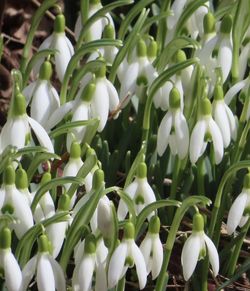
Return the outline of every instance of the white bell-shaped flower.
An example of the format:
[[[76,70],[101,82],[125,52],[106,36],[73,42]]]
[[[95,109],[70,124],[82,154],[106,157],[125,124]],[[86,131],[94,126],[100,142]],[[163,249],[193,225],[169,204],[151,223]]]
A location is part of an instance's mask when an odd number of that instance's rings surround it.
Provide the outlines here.
[[[134,226],[131,222],[125,223],[124,232],[124,237],[121,243],[117,247],[113,253],[110,260],[108,272],[108,287],[111,288],[115,287],[120,279],[126,274],[127,270],[135,265],[138,279],[139,283],[139,288],[142,289],[145,287],[147,280],[147,271],[146,266],[142,252],[136,244],[134,239],[135,231]]]
[[[92,282],[95,274],[95,290],[106,291],[108,290],[107,286],[106,271],[105,269],[108,252],[107,248],[104,245],[103,240],[96,241],[96,238],[92,235],[87,236],[85,240],[79,244],[75,251],[74,255],[76,264],[75,269],[73,275],[72,283],[74,291],[87,291],[92,290]]]
[[[203,259],[207,254],[215,277],[217,276],[219,269],[219,258],[217,250],[212,241],[204,232],[204,221],[202,215],[198,213],[196,213],[193,218],[193,226],[192,233],[186,241],[183,248],[181,256],[181,262],[183,269],[183,274],[186,281],[191,277],[194,271],[197,264],[198,260]]]
[[[210,100],[206,98],[201,100],[200,111],[200,115],[196,124],[195,125],[191,134],[189,151],[191,163],[195,164],[202,155],[206,149],[208,141],[213,143],[215,163],[218,164],[220,163],[223,157],[224,151],[224,145],[222,135],[220,129],[216,123],[213,119],[211,115],[212,110]]]
[[[149,229],[147,233],[140,246],[140,249],[144,257],[148,275],[151,271],[153,280],[157,278],[160,272],[162,266],[163,258],[163,249],[161,241],[159,236],[160,226],[160,221],[158,217],[159,216],[154,216],[150,219],[149,228]]]
[[[3,203],[1,206],[1,213],[3,214],[8,213],[13,216],[16,221],[11,224],[11,228],[13,228],[16,234],[19,239],[33,226],[33,218],[31,210],[26,198],[15,186],[15,171],[13,165],[8,165],[4,172],[4,183],[3,190],[2,194],[4,194],[4,198]]]
[[[41,45],[38,50],[41,51],[45,49],[54,49],[56,50],[55,57],[55,67],[57,75],[60,81],[62,82],[64,77],[65,72],[69,62],[74,53],[74,49],[69,39],[66,37],[65,32],[65,18],[63,14],[58,14],[55,19],[54,26],[54,32],[47,38],[44,41]],[[35,72],[38,72],[42,63],[43,63],[43,59],[40,59],[37,63],[34,69]]]
[[[60,102],[58,94],[55,88],[51,85],[50,80],[52,73],[52,69],[50,61],[46,61],[42,64],[39,75],[39,79],[33,82],[23,90],[23,93],[26,98],[27,104],[31,103],[30,105],[31,111],[30,109],[31,117],[38,122],[46,129],[47,122],[49,118],[60,105]]]
[[[219,127],[223,138],[224,148],[228,147],[232,138],[235,142],[237,135],[237,125],[236,120],[231,110],[224,101],[223,92],[222,86],[218,85],[216,85],[214,93],[214,100],[212,104],[213,116],[215,121]]]
[[[11,231],[6,227],[0,230],[0,266],[1,270],[4,275],[5,284],[8,291],[19,291],[21,290],[22,282],[22,273],[17,261],[11,250]]]
[[[113,19],[112,18],[110,14],[111,13],[107,13],[106,12],[105,17],[100,18],[93,23],[90,27],[86,37],[87,42],[96,40],[101,39],[102,33],[104,29],[104,28],[108,23],[114,27]],[[89,4],[88,17],[89,18],[103,7],[100,0],[90,0]],[[82,27],[82,22],[81,15],[79,15],[76,22],[75,27],[75,38],[77,39],[79,38]]]
[[[172,155],[178,155],[180,159],[184,159],[188,153],[189,141],[189,131],[186,119],[180,107],[181,98],[179,92],[177,88],[173,88],[170,93],[170,101],[169,99],[170,106],[169,110],[164,117],[161,122],[158,130],[157,139],[157,151],[160,156],[162,156],[166,149],[169,144],[171,151]]]
[[[245,175],[244,180],[242,192],[239,195],[235,200],[232,205],[230,209],[228,214],[227,225],[227,230],[229,235],[230,235],[236,230],[237,226],[243,227],[247,222],[249,220],[250,212],[250,175],[249,173]]]
[[[51,141],[48,135],[45,130],[38,122],[31,118],[26,114],[26,106],[25,97],[19,92],[14,98],[12,106],[10,113],[4,126],[3,126],[0,138],[0,153],[9,145],[15,146],[19,149],[25,147],[28,143],[31,137],[31,129],[33,130],[41,146],[45,147],[48,151],[54,153],[54,149]]]
[[[27,290],[28,286],[34,275],[36,276],[37,288],[40,291],[54,290],[61,291],[66,291],[66,284],[65,279],[62,268],[56,260],[50,255],[49,250],[49,245],[48,238],[44,234],[39,237],[38,242],[38,254],[33,257],[28,261],[24,267],[22,272],[23,278],[22,290]]]
[[[122,106],[124,107],[129,103],[129,98],[127,98],[128,94],[131,94],[131,96],[137,91],[138,87],[142,84],[148,86],[150,86],[153,81],[158,75],[157,73],[147,56],[147,50],[146,43],[142,39],[138,41],[136,49],[136,53],[137,57],[133,58],[132,62],[125,66],[123,72],[120,71],[119,75],[119,80],[121,84],[120,95],[119,93]]]
[[[112,208],[114,207],[113,202],[109,200],[107,196],[103,196],[98,203],[97,210],[97,226],[100,231],[101,231],[103,238],[108,240],[111,237],[114,230],[113,223],[113,219]]]
[[[134,202],[135,210],[137,215],[148,205],[156,201],[155,195],[152,189],[147,180],[147,168],[146,164],[142,162],[143,163],[140,163],[137,170],[137,174],[133,182],[124,189],[124,193],[125,191],[133,201]],[[126,216],[128,211],[128,208],[125,202],[121,199],[118,206],[117,213],[118,219],[121,220],[125,219]],[[148,216],[148,220],[154,214],[152,213]]]

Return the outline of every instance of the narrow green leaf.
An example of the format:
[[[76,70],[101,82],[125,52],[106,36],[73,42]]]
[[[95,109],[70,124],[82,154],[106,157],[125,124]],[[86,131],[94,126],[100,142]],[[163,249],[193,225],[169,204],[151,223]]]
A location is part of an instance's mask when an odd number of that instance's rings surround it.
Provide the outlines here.
[[[26,155],[32,153],[32,154],[39,153],[46,153],[47,155],[48,151],[46,148],[45,148],[41,146],[29,146],[31,147],[26,147],[19,149],[15,155],[15,157],[20,157],[18,156]],[[50,155],[50,160],[53,156],[54,159],[59,159],[61,158],[57,155],[53,153],[49,153]]]

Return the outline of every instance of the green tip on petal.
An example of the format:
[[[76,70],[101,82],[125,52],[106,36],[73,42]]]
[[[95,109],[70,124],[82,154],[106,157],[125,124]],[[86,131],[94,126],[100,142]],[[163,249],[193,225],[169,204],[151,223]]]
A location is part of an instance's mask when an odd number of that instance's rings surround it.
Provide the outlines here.
[[[176,87],[175,87],[171,89],[169,98],[169,102],[170,108],[175,109],[180,108],[180,104],[181,98],[179,91]]]
[[[93,179],[93,189],[97,189],[103,184],[104,180],[104,174],[103,170],[99,169],[98,169],[94,172]]]
[[[13,166],[12,165],[8,165],[5,170],[4,173],[4,175],[3,180],[5,185],[11,185],[15,184],[15,171]]]
[[[79,143],[75,141],[73,142],[72,143],[70,149],[70,158],[77,159],[81,157],[81,148]]]
[[[249,189],[250,189],[250,173],[249,173],[245,175],[243,184],[244,186],[244,188]]]
[[[204,98],[206,99],[202,99],[201,102],[201,114],[204,115],[211,115],[212,110],[211,105],[211,103],[208,98]]]
[[[49,252],[50,250],[50,246],[49,241],[46,235],[44,234],[42,235],[38,238],[38,251],[41,252]]]
[[[147,49],[146,44],[144,40],[140,39],[137,44],[136,49],[138,58],[139,57],[143,57],[147,56]]]
[[[39,79],[44,80],[50,80],[50,79],[52,75],[52,66],[50,62],[49,61],[45,61],[41,66],[39,74]]]
[[[62,211],[66,211],[69,210],[70,206],[70,201],[71,201],[70,197],[66,194],[64,194],[60,196],[58,203],[58,209]]]
[[[136,80],[136,82],[137,86],[141,86],[141,85],[146,87],[148,85],[148,81],[146,76],[143,75],[139,76]]]
[[[223,100],[224,98],[224,94],[223,89],[221,85],[216,85],[214,91],[214,99],[217,100]]]
[[[87,236],[85,240],[84,251],[84,253],[91,254],[95,253],[96,251],[96,239],[94,235],[92,234],[91,234]]]
[[[62,33],[65,32],[65,18],[63,14],[58,14],[55,19],[54,26],[54,32],[58,33]]]
[[[148,57],[153,59],[154,58],[156,57],[158,48],[157,42],[155,40],[151,40],[147,48],[147,53]]]
[[[89,102],[91,101],[96,88],[96,87],[95,83],[91,83],[87,84],[82,93],[81,96],[82,101]]]
[[[28,180],[27,174],[25,170],[21,168],[19,168],[16,172],[16,187],[19,189],[27,189],[29,185]]]
[[[14,98],[13,106],[12,110],[12,114],[15,116],[22,116],[22,115],[26,114],[26,100],[24,95],[20,93],[18,93]]]
[[[105,25],[103,32],[103,38],[114,39],[115,39],[115,31],[113,26],[109,23],[110,24]]]
[[[40,183],[42,184],[40,185],[43,185],[48,182],[51,181],[51,174],[49,172],[45,172],[43,175]]]
[[[175,54],[173,58],[174,62],[177,63],[183,62],[187,60],[185,52],[183,50],[179,49]]]
[[[134,239],[135,233],[135,228],[132,222],[127,222],[124,227],[124,238],[127,239]]]
[[[137,170],[137,177],[140,178],[146,178],[147,176],[147,167],[146,163],[142,162],[138,165]]]
[[[221,32],[227,34],[231,32],[233,20],[232,21],[232,16],[230,15],[226,15],[222,20],[221,24],[220,29]]]
[[[5,227],[1,229],[0,234],[0,249],[9,249],[11,246],[11,232],[9,228]]]
[[[204,221],[203,217],[200,213],[196,213],[193,217],[193,231],[199,232],[204,230]]]
[[[210,12],[208,13],[204,16],[203,22],[204,32],[205,34],[209,34],[215,32],[215,20],[214,15]]]
[[[149,226],[149,232],[153,234],[158,234],[160,230],[160,220],[158,216],[154,216],[150,219]]]
[[[9,204],[5,204],[1,209],[1,212],[4,214],[8,214],[12,215],[13,214],[15,209],[14,209],[13,205]]]

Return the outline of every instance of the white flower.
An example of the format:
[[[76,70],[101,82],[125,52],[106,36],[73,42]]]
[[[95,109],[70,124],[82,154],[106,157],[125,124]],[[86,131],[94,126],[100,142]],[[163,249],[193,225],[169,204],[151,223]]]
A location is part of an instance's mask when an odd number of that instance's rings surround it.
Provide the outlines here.
[[[181,110],[180,105],[180,96],[179,92],[177,88],[173,88],[170,93],[170,108],[169,110],[162,120],[159,127],[157,137],[157,151],[160,156],[162,156],[166,149],[169,143],[172,155],[178,154],[179,158],[181,159],[185,158],[188,152],[189,142],[189,131],[186,119]]]
[[[220,129],[223,138],[224,148],[228,147],[230,143],[231,139],[236,140],[237,134],[237,127],[236,120],[230,108],[228,107],[224,101],[223,94],[223,90],[221,86],[217,85],[215,88],[214,96],[214,100],[212,104],[213,114],[215,122],[216,122]]]
[[[27,104],[31,101],[31,117],[38,122],[46,129],[47,122],[49,118],[60,105],[60,102],[58,94],[55,88],[51,84],[49,80],[51,76],[52,72],[51,63],[47,61],[42,64],[39,76],[39,79],[33,82],[23,90],[23,94],[24,94],[26,98]]]
[[[147,280],[147,272],[145,263],[144,258],[140,250],[136,244],[134,240],[134,227],[132,223],[128,222],[125,226],[124,233],[124,238],[115,250],[112,255],[110,260],[108,272],[108,287],[111,288],[115,287],[120,279],[126,274],[127,270],[135,265],[139,283],[139,288],[142,289],[145,287]]]
[[[211,240],[204,232],[204,223],[202,215],[196,212],[193,219],[193,228],[192,233],[185,243],[182,252],[181,257],[181,261],[183,268],[183,274],[186,281],[191,277],[194,271],[197,264],[198,260],[204,258],[204,257],[208,251],[209,260],[213,270],[214,276],[217,276],[219,269],[219,259],[218,254],[216,248]]]
[[[224,151],[223,144],[223,140],[220,129],[216,123],[213,119],[211,115],[211,102],[206,98],[201,100],[201,115],[198,120],[192,131],[190,141],[190,146],[189,150],[191,163],[195,164],[205,151],[208,141],[212,141],[213,144],[213,148],[215,156],[215,163],[218,164],[220,163],[223,157]]]
[[[16,234],[19,239],[33,226],[33,218],[32,213],[26,198],[15,186],[15,172],[13,166],[9,165],[4,172],[4,184],[3,189],[4,197],[3,204],[1,208],[1,213],[3,214],[8,213],[18,220],[10,225],[14,230]]]
[[[124,189],[124,190],[134,202],[135,209],[137,215],[148,205],[156,201],[155,195],[152,189],[147,180],[147,167],[145,163],[140,163],[137,170],[137,175],[133,182]],[[122,220],[126,217],[128,210],[126,203],[121,199],[119,203],[117,211],[117,215],[119,220]],[[151,213],[148,218],[150,218],[153,214]]]
[[[15,146],[19,149],[24,147],[28,142],[31,136],[31,129],[33,130],[41,146],[45,147],[48,151],[54,153],[53,145],[48,135],[45,130],[38,122],[31,118],[26,114],[26,109],[25,98],[22,94],[18,93],[14,98],[13,105],[13,109],[12,107],[11,113],[8,117],[7,121],[2,129],[0,141],[0,153],[9,145]]]
[[[39,248],[38,254],[31,258],[24,267],[22,272],[23,276],[22,290],[27,290],[29,283],[36,273],[36,277],[37,287],[39,291],[57,290],[58,291],[66,291],[66,285],[64,275],[60,265],[58,263],[49,253],[48,238],[44,235],[40,235],[38,242],[38,250]]]
[[[236,198],[231,207],[228,214],[227,227],[228,234],[230,235],[234,232],[237,227],[238,226],[243,227],[249,219],[250,213],[250,174],[247,174],[244,179],[244,185],[242,191],[237,198]]]
[[[87,34],[86,40],[87,42],[99,39],[101,39],[102,33],[104,29],[104,28],[108,23],[114,27],[113,19],[109,13],[105,13],[105,17],[100,18],[97,20],[91,25]],[[89,18],[103,7],[100,1],[96,0],[94,3],[90,3],[88,13],[88,18]],[[75,38],[78,39],[82,28],[82,24],[81,15],[79,15],[76,22],[75,27]]]
[[[114,230],[113,227],[113,221],[112,209],[113,205],[112,201],[110,201],[106,195],[99,200],[97,208],[97,226],[100,231],[105,239],[109,239],[111,237]]]
[[[62,83],[64,76],[65,72],[69,62],[74,53],[74,49],[69,39],[66,37],[65,32],[65,19],[63,15],[62,14],[58,14],[55,19],[54,28],[54,32],[47,38],[44,41],[41,45],[38,50],[39,51],[46,49],[54,49],[56,50],[55,57],[55,68],[59,79]],[[43,59],[41,59],[36,65],[34,69],[36,73],[39,69],[41,64],[43,63]]]
[[[9,229],[7,228],[3,228],[0,232],[0,265],[1,271],[4,275],[5,282],[7,290],[10,291],[19,291],[21,290],[22,282],[22,273],[19,266],[17,261],[11,250],[11,233]]]
[[[140,246],[140,249],[144,257],[148,275],[151,271],[152,273],[152,278],[154,281],[159,274],[162,266],[163,258],[163,249],[161,241],[159,235],[160,226],[160,222],[159,217],[155,216],[151,218],[149,226],[149,230],[147,233]]]

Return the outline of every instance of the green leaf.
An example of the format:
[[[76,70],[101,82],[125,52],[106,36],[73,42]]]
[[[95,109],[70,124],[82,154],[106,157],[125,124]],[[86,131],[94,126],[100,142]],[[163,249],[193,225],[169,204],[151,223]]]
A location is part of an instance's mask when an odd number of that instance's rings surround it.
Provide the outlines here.
[[[49,135],[52,138],[54,138],[58,136],[69,132],[70,129],[81,126],[88,126],[95,125],[98,121],[98,119],[91,119],[89,120],[84,120],[78,121],[68,122],[57,128],[51,131]]]
[[[172,206],[180,207],[182,203],[176,200],[171,200],[165,199],[167,200],[159,200],[148,205],[143,209],[137,217],[136,223],[135,225],[135,229],[136,237],[139,232],[144,222],[151,213],[156,210],[163,207]]]
[[[39,153],[46,153],[47,155],[48,151],[46,148],[45,148],[41,146],[33,146],[29,147],[26,147],[19,149],[15,155],[15,157],[18,157],[23,155]],[[50,158],[54,157],[52,158],[56,159],[60,159],[61,158],[57,155],[53,153],[48,153],[50,154]]]
[[[3,152],[0,156],[0,174],[2,173],[7,165],[14,157],[18,151],[17,147],[15,147],[10,145],[6,147]]]
[[[31,208],[33,214],[35,210],[37,205],[44,194],[52,188],[66,184],[71,183],[76,183],[77,185],[81,184],[79,185],[83,184],[83,179],[78,177],[73,177],[69,176],[67,177],[63,177],[55,178],[48,182],[40,186],[37,191],[32,202],[31,207]]]

